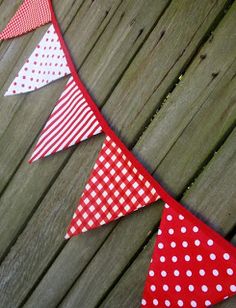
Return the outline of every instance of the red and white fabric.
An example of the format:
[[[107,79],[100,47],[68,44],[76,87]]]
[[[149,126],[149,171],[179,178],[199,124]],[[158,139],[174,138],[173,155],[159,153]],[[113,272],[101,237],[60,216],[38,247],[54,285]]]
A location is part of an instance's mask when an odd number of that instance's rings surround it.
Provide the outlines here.
[[[33,30],[51,21],[51,15],[49,3],[49,0],[25,0],[21,5],[4,30],[0,34],[0,40],[4,40],[16,37]]]
[[[72,146],[78,143],[102,132],[102,128],[99,123],[94,113],[88,103],[76,81],[71,77],[68,82],[52,113],[47,122],[35,147],[31,158],[29,162],[32,162],[60,151]]]
[[[156,190],[140,171],[136,168],[119,146],[108,136],[107,136],[100,152],[97,160],[89,179],[70,224],[65,238],[67,239],[82,232],[86,232],[87,230],[96,228],[128,214],[154,202],[160,198]]]
[[[5,96],[28,92],[33,91],[42,87],[66,75],[70,74],[70,70],[63,50],[58,36],[53,25],[51,25],[33,52],[19,72],[5,94]]]
[[[161,307],[200,307],[198,308],[208,307],[236,294],[236,256],[234,247],[226,248],[217,241],[215,232],[209,229],[206,233],[197,222],[199,220],[194,217],[193,221],[166,204],[163,214],[159,231],[157,237],[145,287],[141,306],[144,308]]]

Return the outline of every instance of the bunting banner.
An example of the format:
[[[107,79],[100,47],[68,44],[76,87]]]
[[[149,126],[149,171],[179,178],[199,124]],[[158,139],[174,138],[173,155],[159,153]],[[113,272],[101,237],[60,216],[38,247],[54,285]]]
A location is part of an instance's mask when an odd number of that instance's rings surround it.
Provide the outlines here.
[[[161,307],[208,307],[236,294],[236,252],[234,247],[212,230],[205,225],[188,211],[184,209],[184,214],[180,207],[178,210],[166,204],[162,216],[162,218],[155,245],[141,304],[142,308]]]
[[[103,132],[106,136],[102,147],[69,226],[65,237],[66,239],[108,223],[153,203],[161,198],[166,204],[164,210],[142,299],[142,307],[208,307],[236,294],[236,249],[220,236],[188,211],[170,196],[136,159],[115,134],[101,114],[80,79],[60,31],[50,0],[25,0],[5,29],[0,34],[0,39],[4,40],[21,35],[49,22],[50,26],[33,52],[15,78],[5,95],[11,95],[33,91],[69,74],[71,77],[55,106],[39,138],[29,162],[32,162],[68,148],[86,139]]]
[[[128,214],[154,202],[160,198],[156,190],[142,172],[136,168],[132,161],[129,159],[122,149],[111,137],[107,136],[98,157],[93,170],[84,191],[65,237],[67,239],[80,233],[101,226]]]
[[[70,69],[67,60],[57,33],[55,29],[54,25],[50,25],[50,26],[37,46],[31,55],[21,69],[13,81],[9,88],[5,94],[5,96],[13,95],[33,91],[42,87],[53,81],[70,74]]]
[[[50,7],[49,0],[24,0],[24,1],[19,8],[6,27],[0,34],[0,40],[5,40],[16,37],[31,31],[41,26],[50,22],[51,20],[51,12]]]
[[[78,143],[102,132],[102,128],[97,119],[86,98],[76,80],[72,76],[69,80],[66,86],[42,132],[40,138],[33,151],[32,156],[29,161],[31,163],[39,159],[48,156],[57,152],[68,148]]]

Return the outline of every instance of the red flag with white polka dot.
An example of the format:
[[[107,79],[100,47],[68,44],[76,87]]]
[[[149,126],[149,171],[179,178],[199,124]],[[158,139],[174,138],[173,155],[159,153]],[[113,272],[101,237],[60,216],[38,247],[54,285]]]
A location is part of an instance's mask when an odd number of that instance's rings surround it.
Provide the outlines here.
[[[77,208],[69,227],[65,238],[69,238],[82,232],[93,229],[117,219],[152,203],[158,200],[159,196],[155,188],[142,172],[136,168],[135,164],[124,151],[123,147],[120,146],[108,136],[107,136],[98,157],[93,170],[80,200]]]
[[[66,86],[45,126],[31,156],[30,163],[70,147],[78,143],[102,132],[102,128],[83,91],[77,81],[72,76],[68,81]]]
[[[6,27],[0,34],[0,40],[4,40],[16,37],[31,31],[51,21],[51,14],[50,9],[49,0],[24,0],[24,1],[19,8]]]
[[[163,213],[160,227],[155,245],[141,304],[142,308],[161,307],[208,307],[236,294],[236,249],[225,240],[186,210],[176,209],[166,204]]]
[[[42,87],[66,75],[70,74],[70,71],[68,63],[58,35],[53,25],[50,26],[37,46],[31,55],[27,60],[13,81],[9,88],[5,94],[5,96],[29,92],[33,91]]]

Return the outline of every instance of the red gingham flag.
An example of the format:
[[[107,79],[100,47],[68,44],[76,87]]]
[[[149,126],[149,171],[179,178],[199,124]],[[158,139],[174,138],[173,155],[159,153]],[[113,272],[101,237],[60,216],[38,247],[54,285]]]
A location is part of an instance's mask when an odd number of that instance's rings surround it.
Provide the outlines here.
[[[69,238],[87,230],[96,228],[135,211],[158,200],[159,196],[156,190],[140,171],[136,168],[119,146],[108,136],[107,136],[90,177],[81,198],[75,213],[69,227],[65,238]]]
[[[33,91],[42,87],[66,75],[70,74],[70,70],[58,36],[55,29],[53,25],[51,25],[33,52],[19,72],[13,81],[9,88],[5,94],[5,96],[28,92]]]
[[[6,27],[0,34],[0,40],[4,40],[16,37],[33,30],[38,27],[50,22],[51,20],[51,15],[50,11],[49,0],[25,0],[19,8]]]
[[[201,225],[198,225],[199,220],[195,217],[191,221],[191,214],[186,216],[182,215],[166,204],[158,233],[142,299],[142,308],[163,307],[197,307],[199,308],[208,307],[236,294],[236,251],[234,247],[230,245],[222,238],[219,244],[216,233],[212,230],[204,231]]]
[[[30,162],[36,161],[37,159],[45,157],[65,149],[102,132],[102,129],[94,113],[89,105],[76,81],[71,76],[65,88],[45,126],[42,132],[39,140],[34,149]]]

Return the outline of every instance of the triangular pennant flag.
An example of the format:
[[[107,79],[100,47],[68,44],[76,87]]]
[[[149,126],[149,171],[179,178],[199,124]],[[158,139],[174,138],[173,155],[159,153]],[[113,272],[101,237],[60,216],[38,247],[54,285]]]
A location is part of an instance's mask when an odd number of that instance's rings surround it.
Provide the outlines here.
[[[37,159],[45,157],[65,149],[102,132],[102,128],[99,123],[94,113],[88,103],[85,97],[77,83],[72,76],[68,82],[51,115],[48,120],[34,149],[30,162],[36,161]]]
[[[58,36],[53,25],[51,25],[39,43],[34,51],[21,69],[4,96],[11,95],[33,91],[42,87],[49,83],[69,74],[70,74],[70,70]]]
[[[148,179],[138,170],[119,146],[108,136],[107,136],[100,152],[97,160],[84,191],[69,227],[65,238],[69,238],[80,233],[103,225],[128,214],[154,202],[159,199],[159,195]]]
[[[16,37],[31,31],[51,21],[51,14],[50,9],[49,0],[25,0],[21,5],[4,30],[0,34],[0,40],[4,40]]]
[[[154,250],[143,295],[142,304],[142,308],[163,307],[208,307],[236,294],[236,249],[204,224],[195,217],[191,213],[182,214],[166,204],[163,215]],[[207,231],[202,227],[207,227]]]

